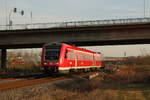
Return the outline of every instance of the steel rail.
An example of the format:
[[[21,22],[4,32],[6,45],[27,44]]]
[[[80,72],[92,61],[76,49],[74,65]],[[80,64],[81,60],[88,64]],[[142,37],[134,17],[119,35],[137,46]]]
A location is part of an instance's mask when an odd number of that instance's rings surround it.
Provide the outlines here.
[[[48,78],[33,79],[24,79],[10,82],[6,82],[0,83],[0,91],[3,91],[16,88],[21,88],[22,87],[35,85],[44,83],[52,81],[51,82],[53,81],[66,79],[64,77],[50,78],[46,77]]]
[[[98,72],[86,72],[88,73],[83,73],[73,74],[69,74],[66,76],[62,75],[64,76],[56,77],[44,77],[36,79],[29,78],[25,79],[27,78],[19,80],[17,80],[13,79],[16,81],[8,81],[0,83],[0,91],[5,91],[11,89],[24,87],[29,86],[41,84],[49,82],[53,82],[59,80],[69,79],[73,78],[80,77],[84,78],[89,79],[90,76]],[[12,78],[11,80],[13,80]]]

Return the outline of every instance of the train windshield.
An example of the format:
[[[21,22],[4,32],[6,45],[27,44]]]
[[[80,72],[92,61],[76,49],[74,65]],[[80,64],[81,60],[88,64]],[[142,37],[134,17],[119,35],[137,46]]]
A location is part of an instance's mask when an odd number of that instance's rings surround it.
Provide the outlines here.
[[[60,51],[61,46],[46,46],[45,49],[45,60],[48,61],[57,61],[59,59]]]

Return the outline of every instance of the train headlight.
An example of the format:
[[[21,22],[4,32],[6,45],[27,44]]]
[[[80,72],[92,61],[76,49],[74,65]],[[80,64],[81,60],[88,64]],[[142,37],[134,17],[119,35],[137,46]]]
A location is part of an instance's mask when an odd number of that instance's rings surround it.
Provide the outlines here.
[[[48,63],[44,62],[44,66],[45,65]]]

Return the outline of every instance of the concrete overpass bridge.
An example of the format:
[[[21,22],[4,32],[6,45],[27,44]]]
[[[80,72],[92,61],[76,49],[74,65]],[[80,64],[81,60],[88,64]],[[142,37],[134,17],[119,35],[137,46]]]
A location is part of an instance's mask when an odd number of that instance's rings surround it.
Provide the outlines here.
[[[1,27],[0,36],[0,47],[2,55],[1,54],[2,65],[1,63],[2,68],[5,68],[6,58],[6,49],[13,48],[41,48],[44,43],[53,42],[69,42],[74,44],[78,46],[88,46],[105,45],[109,45],[130,44],[149,44],[150,42],[150,18],[138,18],[134,19],[127,19],[107,20],[86,21],[70,22],[54,23],[50,23],[40,24],[42,23],[35,24],[17,25],[9,26],[5,29],[6,26],[0,26]],[[7,28],[9,27],[9,31]]]

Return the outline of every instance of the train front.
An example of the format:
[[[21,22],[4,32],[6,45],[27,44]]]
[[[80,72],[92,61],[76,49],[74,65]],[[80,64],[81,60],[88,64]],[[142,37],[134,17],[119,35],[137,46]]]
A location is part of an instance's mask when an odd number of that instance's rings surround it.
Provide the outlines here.
[[[61,44],[51,43],[53,44],[47,44],[43,46],[42,53],[41,61],[42,67],[43,67],[45,71],[50,72],[58,72],[59,61],[59,57],[61,49]]]

